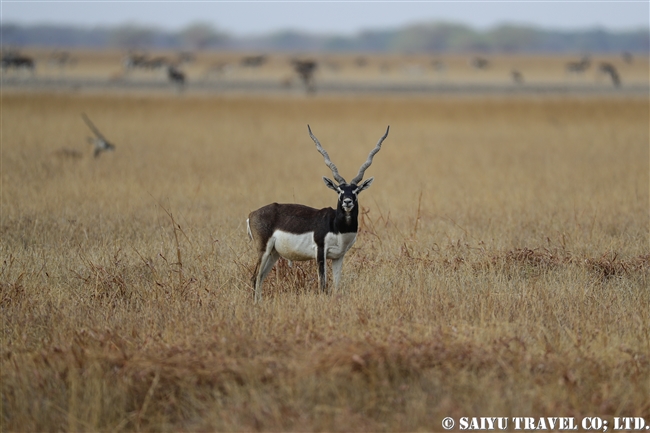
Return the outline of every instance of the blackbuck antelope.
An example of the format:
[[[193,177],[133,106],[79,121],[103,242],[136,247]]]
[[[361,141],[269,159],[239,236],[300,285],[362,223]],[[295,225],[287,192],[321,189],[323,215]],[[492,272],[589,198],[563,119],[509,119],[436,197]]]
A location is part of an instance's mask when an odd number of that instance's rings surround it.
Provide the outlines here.
[[[511,72],[511,77],[514,83],[519,84],[523,84],[524,82],[523,74],[518,70],[516,69],[512,69]]]
[[[240,62],[241,66],[246,67],[257,68],[262,66],[268,60],[266,55],[262,54],[261,55],[247,56],[243,57]]]
[[[490,65],[490,63],[488,59],[481,57],[475,57],[471,59],[470,64],[472,67],[478,70],[486,70]]]
[[[346,253],[355,242],[358,229],[358,194],[370,186],[374,178],[370,178],[362,182],[365,171],[371,164],[374,156],[380,149],[389,132],[388,128],[359,170],[358,174],[348,183],[339,173],[337,168],[312,132],[308,124],[309,134],[331,171],[336,183],[329,178],[323,177],[326,186],[338,193],[338,202],[336,210],[328,207],[320,210],[298,204],[270,204],[250,213],[247,221],[248,235],[254,241],[259,256],[252,279],[255,290],[254,302],[262,301],[262,283],[280,256],[292,261],[316,260],[318,265],[318,274],[321,291],[325,291],[327,287],[326,260],[331,258],[335,291],[338,287],[341,275],[343,259]]]
[[[170,82],[180,87],[178,89],[182,89],[185,83],[186,78],[185,73],[175,67],[170,65],[167,69],[167,75]]]
[[[18,70],[27,70],[33,74],[35,70],[35,64],[32,58],[15,53],[10,53],[2,56],[1,61],[1,68],[3,72],[11,68]]]
[[[589,67],[591,63],[589,56],[585,56],[579,61],[568,62],[565,66],[566,72],[576,74],[581,74],[585,72]]]
[[[313,60],[302,60],[294,59],[292,62],[295,72],[299,75],[305,86],[307,92],[310,93],[315,92],[315,89],[313,77],[316,70],[318,66],[317,62]]]
[[[94,158],[98,157],[103,151],[115,151],[115,145],[109,142],[101,133],[90,120],[86,114],[82,112],[82,117],[87,126],[91,129],[91,131],[95,134],[96,138],[88,137],[88,142],[94,146]]]
[[[615,87],[619,87],[621,84],[620,76],[616,68],[613,64],[606,62],[601,62],[598,67],[598,71],[609,76],[612,82]]]

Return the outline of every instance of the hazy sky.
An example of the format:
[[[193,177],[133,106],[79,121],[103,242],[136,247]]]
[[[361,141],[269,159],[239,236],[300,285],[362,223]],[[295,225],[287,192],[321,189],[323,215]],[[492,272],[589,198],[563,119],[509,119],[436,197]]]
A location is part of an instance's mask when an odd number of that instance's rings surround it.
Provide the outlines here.
[[[183,1],[118,0],[108,1],[49,0],[45,1],[19,0],[0,0],[0,18],[3,23],[38,24],[71,24],[89,27],[118,25],[127,23],[151,26],[172,30],[177,30],[192,23],[203,22],[234,35],[260,34],[285,29],[309,31],[313,33],[333,33],[352,34],[361,30],[394,28],[407,24],[438,21],[448,21],[467,24],[482,29],[505,23],[530,24],[553,29],[580,29],[598,27],[615,30],[650,26],[650,1],[463,1],[421,1],[417,2],[355,1]]]

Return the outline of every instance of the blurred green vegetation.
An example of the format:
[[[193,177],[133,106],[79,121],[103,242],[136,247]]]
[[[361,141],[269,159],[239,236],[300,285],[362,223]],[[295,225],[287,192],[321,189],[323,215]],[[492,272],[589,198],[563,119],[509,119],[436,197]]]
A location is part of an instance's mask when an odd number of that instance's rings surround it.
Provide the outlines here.
[[[461,24],[438,22],[413,25],[396,29],[366,30],[352,36],[322,35],[287,30],[259,36],[235,37],[224,32],[207,23],[196,23],[175,32],[129,24],[113,28],[80,28],[48,25],[22,26],[8,23],[1,27],[3,45],[13,47],[35,46],[54,47],[120,48],[133,49],[153,48],[166,49],[242,49],[280,51],[326,51],[415,52],[495,52],[510,53],[615,52],[626,51],[647,53],[650,49],[650,28],[641,28],[615,32],[599,28],[568,31],[542,29],[528,26],[504,25],[481,31]]]

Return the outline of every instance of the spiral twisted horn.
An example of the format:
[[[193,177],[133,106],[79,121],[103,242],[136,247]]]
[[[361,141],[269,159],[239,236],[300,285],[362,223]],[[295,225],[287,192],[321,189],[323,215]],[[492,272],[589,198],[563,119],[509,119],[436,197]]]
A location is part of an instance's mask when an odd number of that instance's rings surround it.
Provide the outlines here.
[[[316,137],[313,134],[309,125],[308,126],[309,134],[315,144],[318,151],[324,156],[325,164],[329,167],[332,172],[334,179],[340,184],[345,184],[347,183],[344,178],[340,175],[336,166],[330,159],[328,154],[323,148]]]
[[[351,184],[358,184],[363,178],[365,171],[371,164],[374,156],[380,149],[383,142],[388,135],[390,126],[388,126],[385,134],[381,137],[376,146],[370,153],[365,163],[360,167],[359,172],[356,177],[352,179]]]

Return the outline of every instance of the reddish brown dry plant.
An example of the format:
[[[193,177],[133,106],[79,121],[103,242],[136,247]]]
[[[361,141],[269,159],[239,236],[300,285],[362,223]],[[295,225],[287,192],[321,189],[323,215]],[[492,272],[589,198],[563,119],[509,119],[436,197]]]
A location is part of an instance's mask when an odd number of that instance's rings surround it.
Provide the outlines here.
[[[485,99],[220,97],[4,94],[2,102],[2,218],[0,223],[1,417],[2,431],[397,431],[440,430],[443,416],[642,416],[650,423],[650,345],[648,111],[647,100],[588,98]],[[250,211],[270,202],[297,202],[316,207],[332,206],[336,199],[319,179],[328,172],[306,132],[306,123],[319,124],[319,137],[342,173],[354,172],[387,123],[392,131],[371,169],[376,180],[362,198],[361,231],[344,264],[342,291],[330,296],[319,293],[315,264],[280,261],[265,283],[263,304],[254,306],[251,282],[255,255],[246,235],[245,220]],[[87,111],[117,143],[116,152],[93,159],[78,113]],[[63,158],[52,153],[63,147],[83,153],[82,158]]]

